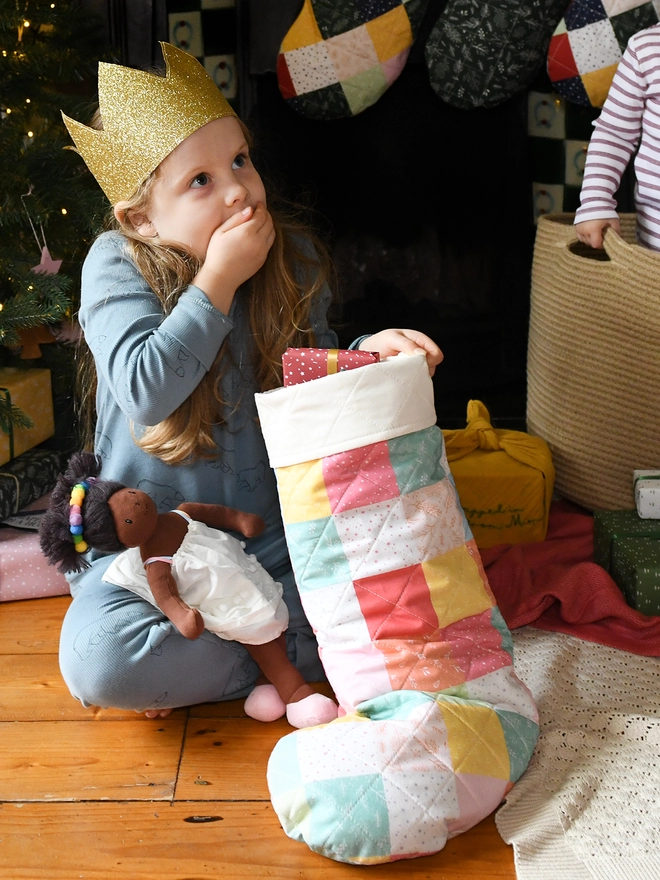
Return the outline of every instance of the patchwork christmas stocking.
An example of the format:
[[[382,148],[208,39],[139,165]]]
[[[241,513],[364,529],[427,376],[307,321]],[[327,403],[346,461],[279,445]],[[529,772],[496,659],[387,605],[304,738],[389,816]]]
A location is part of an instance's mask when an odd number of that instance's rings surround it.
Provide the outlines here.
[[[530,694],[513,671],[511,637],[494,600],[478,551],[459,502],[436,419],[431,381],[424,356],[400,357],[345,370],[255,396],[271,465],[275,468],[286,537],[303,607],[317,637],[322,663],[341,707],[338,720],[285,736],[275,745],[267,769],[272,803],[286,834],[329,858],[362,866],[432,853],[494,811],[529,763],[538,733],[536,709]]]
[[[566,6],[566,0],[496,0],[486,3],[481,0],[449,0],[428,38],[425,51],[432,87],[446,103],[461,108],[491,107],[501,103],[529,84],[543,64],[551,35]]]
[[[303,115],[315,119],[334,119],[356,115],[375,103],[397,78],[403,69],[429,0],[304,0],[302,11],[283,40],[277,64],[277,74],[280,91],[291,107]]]
[[[659,18],[655,4],[646,0],[574,0],[558,25],[549,45],[547,67],[549,76],[557,93],[573,103],[601,108],[607,96],[613,77],[628,41],[635,33],[658,23]]]

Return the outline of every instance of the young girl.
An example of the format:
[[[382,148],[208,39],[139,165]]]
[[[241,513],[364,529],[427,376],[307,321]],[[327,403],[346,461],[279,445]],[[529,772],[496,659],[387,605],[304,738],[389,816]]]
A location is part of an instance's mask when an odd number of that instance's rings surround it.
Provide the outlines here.
[[[80,321],[96,374],[95,451],[102,457],[104,478],[138,488],[150,495],[161,513],[188,501],[217,504],[260,515],[267,527],[245,547],[283,587],[290,620],[286,636],[288,655],[308,682],[324,678],[313,633],[303,614],[286,548],[275,482],[257,420],[254,393],[281,385],[281,355],[288,346],[336,347],[338,341],[325,320],[330,297],[321,262],[304,229],[269,213],[263,182],[251,162],[246,130],[196,59],[167,44],[161,44],[167,68],[165,77],[103,63],[99,65],[100,131],[64,118],[78,149],[110,200],[118,229],[102,234],[93,245],[83,267]],[[61,671],[73,695],[87,705],[112,706],[165,716],[173,707],[243,697],[254,689],[258,670],[243,646],[205,631],[196,641],[185,639],[157,608],[129,591],[102,580],[114,556],[91,551],[89,569],[70,578],[73,601],[63,623],[60,652]],[[421,332],[394,329],[357,340],[355,345],[389,355],[424,351],[431,372],[443,357],[435,343]]]

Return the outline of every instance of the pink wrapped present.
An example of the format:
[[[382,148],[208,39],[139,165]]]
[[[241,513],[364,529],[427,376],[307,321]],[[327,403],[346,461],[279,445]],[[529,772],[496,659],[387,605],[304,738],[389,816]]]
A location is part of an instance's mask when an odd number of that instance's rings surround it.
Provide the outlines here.
[[[285,386],[299,384],[339,372],[358,368],[370,364],[379,362],[380,356],[378,352],[351,350],[304,348],[288,348],[282,356],[283,370],[283,381]]]
[[[0,602],[32,598],[39,598],[69,594],[70,590],[67,580],[54,566],[49,565],[40,548],[38,532],[27,528],[16,528],[0,525]],[[49,498],[48,494],[34,502],[15,518],[27,525],[33,519],[35,528],[38,522],[37,512],[46,509]],[[32,510],[35,516],[29,515]]]

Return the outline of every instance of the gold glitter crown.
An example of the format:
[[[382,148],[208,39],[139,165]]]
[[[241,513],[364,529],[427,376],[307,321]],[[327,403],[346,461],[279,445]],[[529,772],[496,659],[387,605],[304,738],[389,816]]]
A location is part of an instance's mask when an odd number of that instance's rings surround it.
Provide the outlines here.
[[[167,74],[163,76],[100,61],[98,80],[99,108],[104,130],[95,130],[63,115],[63,119],[79,153],[113,205],[132,196],[143,181],[184,139],[212,120],[236,115],[203,66],[191,55],[163,41],[161,45]]]

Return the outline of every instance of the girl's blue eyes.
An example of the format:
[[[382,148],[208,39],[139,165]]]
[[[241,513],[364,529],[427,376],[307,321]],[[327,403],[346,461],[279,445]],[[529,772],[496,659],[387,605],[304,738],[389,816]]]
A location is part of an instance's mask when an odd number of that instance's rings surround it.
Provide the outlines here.
[[[209,175],[205,173],[199,173],[193,180],[191,184],[191,188],[196,188],[205,187],[209,182]],[[249,157],[245,154],[239,154],[234,159],[232,163],[232,169],[241,169],[246,166]]]

